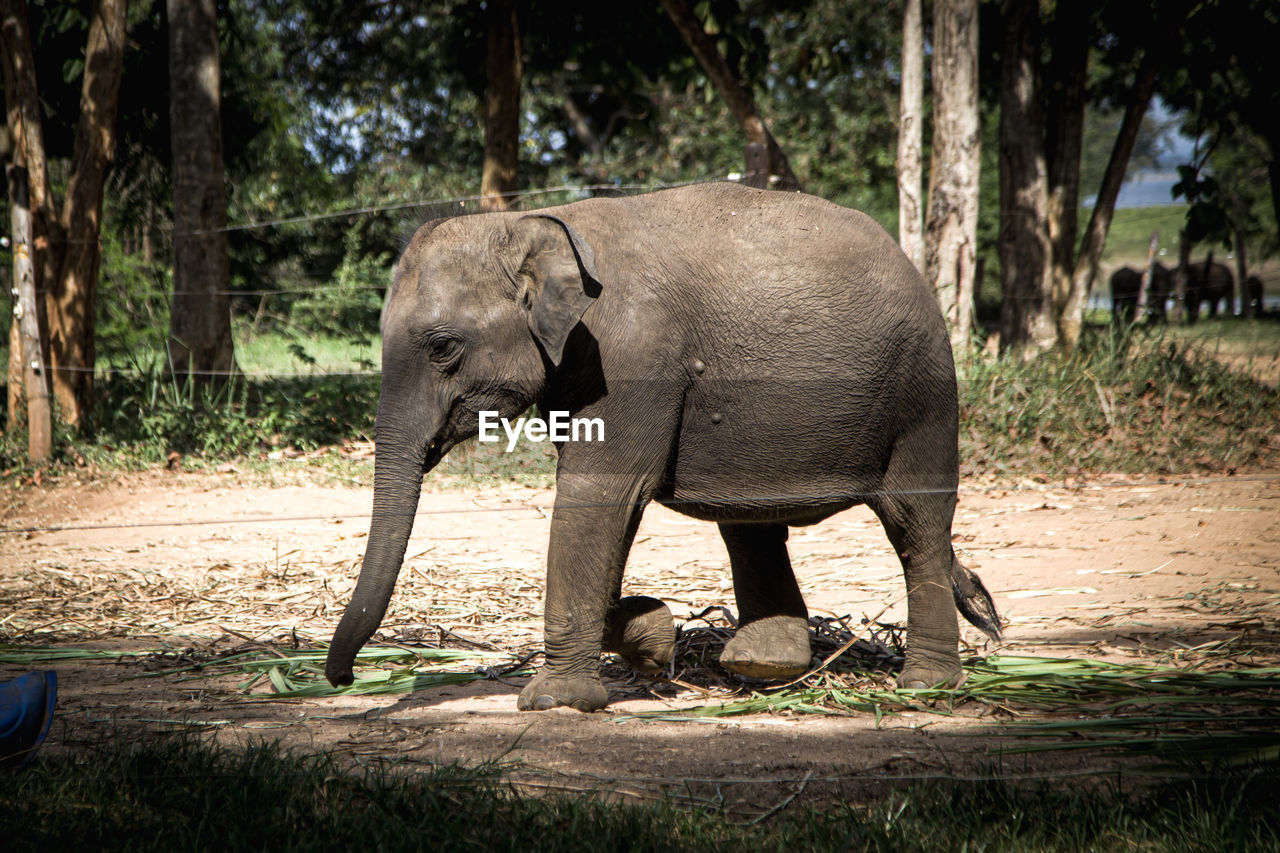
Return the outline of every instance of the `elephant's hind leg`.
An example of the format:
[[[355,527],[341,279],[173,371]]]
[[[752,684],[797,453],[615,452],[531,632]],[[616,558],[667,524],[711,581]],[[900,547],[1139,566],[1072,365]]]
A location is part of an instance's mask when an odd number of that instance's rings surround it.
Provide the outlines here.
[[[869,504],[878,516],[901,561],[907,586],[908,622],[906,659],[897,683],[905,688],[923,688],[941,685],[958,686],[964,679],[958,651],[959,631],[952,585],[952,571],[955,559],[950,540],[950,529],[955,503],[955,492],[908,489],[896,494],[882,495]]]
[[[808,612],[794,576],[786,546],[788,531],[786,525],[721,523],[720,531],[729,553],[739,617],[739,625],[735,635],[726,645],[719,661],[725,668],[744,676],[775,680],[790,679],[809,669],[811,657],[808,630]]]

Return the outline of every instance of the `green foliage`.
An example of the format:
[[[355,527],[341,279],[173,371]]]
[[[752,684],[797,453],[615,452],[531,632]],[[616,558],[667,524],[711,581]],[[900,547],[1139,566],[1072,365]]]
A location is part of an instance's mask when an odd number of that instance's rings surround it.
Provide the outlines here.
[[[1274,453],[1270,441],[1280,417],[1280,394],[1227,367],[1197,345],[1165,341],[1161,329],[1116,332],[1104,327],[1093,330],[1074,354],[1051,352],[1025,363],[1009,358],[985,360],[975,358],[960,368],[962,472],[970,476],[1059,478],[1065,475],[1108,472],[1159,474],[1192,471],[1230,471],[1264,462]]]
[[[144,373],[118,373],[99,381],[95,437],[82,448],[90,462],[130,466],[162,464],[172,452],[209,461],[259,455],[288,445],[303,451],[339,443],[353,436],[371,436],[378,389],[376,376],[324,376],[252,381],[239,376],[221,387],[182,385],[156,371]]]
[[[390,282],[393,261],[387,254],[365,254],[362,245],[362,230],[359,226],[348,229],[345,239],[346,247],[343,258],[330,285],[317,288],[292,305],[289,317],[295,326],[315,333],[352,336],[363,341],[378,328],[383,292]]]
[[[167,267],[145,260],[141,254],[132,254],[124,252],[118,231],[108,230],[103,233],[103,239],[96,322],[96,347],[100,364],[153,369],[157,364],[156,358],[163,353],[169,326],[169,303],[172,275]]]
[[[0,789],[0,828],[11,851],[71,849],[91,837],[102,850],[169,850],[178,845],[189,850],[433,849],[592,850],[820,851],[973,849],[1079,851],[1274,849],[1280,842],[1280,806],[1274,796],[1275,772],[1245,769],[1191,781],[1162,782],[1128,795],[1106,784],[1021,783],[997,773],[977,781],[895,782],[885,779],[860,799],[837,793],[813,806],[741,819],[721,812],[724,802],[678,794],[654,804],[610,801],[603,796],[562,795],[528,796],[515,793],[501,781],[503,766],[492,762],[469,767],[377,762],[351,768],[331,753],[304,754],[263,742],[230,749],[190,736],[130,743],[122,732],[103,746],[88,746],[58,757],[43,756]]]

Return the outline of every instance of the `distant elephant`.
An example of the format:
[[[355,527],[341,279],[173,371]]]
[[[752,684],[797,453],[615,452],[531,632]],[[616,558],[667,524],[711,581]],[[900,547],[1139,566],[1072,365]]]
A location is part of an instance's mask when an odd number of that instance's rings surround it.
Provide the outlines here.
[[[1212,253],[1206,261],[1196,264],[1188,264],[1185,303],[1189,322],[1195,322],[1199,315],[1201,303],[1207,301],[1209,305],[1210,317],[1217,317],[1219,301],[1226,300],[1226,312],[1229,317],[1233,312],[1233,303],[1235,280],[1231,270],[1224,264],[1213,262]]]
[[[531,406],[603,422],[604,441],[558,441],[557,492],[550,532],[545,609],[546,665],[518,697],[522,711],[567,706],[589,712],[608,703],[598,670],[602,651],[616,651],[642,671],[657,672],[673,656],[674,624],[668,607],[651,598],[620,596],[623,570],[642,512],[651,500],[718,525],[729,554],[740,623],[720,662],[738,674],[777,680],[799,676],[811,664],[806,607],[788,559],[788,526],[813,524],[855,504],[866,503],[879,517],[904,569],[908,607],[907,652],[899,683],[910,688],[961,682],[956,609],[993,637],[999,630],[994,604],[978,577],[960,565],[950,542],[958,479],[956,380],[947,330],[933,292],[893,240],[869,216],[805,195],[710,183],[629,198],[591,199],[534,213],[489,213],[427,223],[418,230],[400,259],[385,307],[373,514],[362,570],[329,649],[325,675],[334,686],[352,683],[354,657],[382,621],[411,532],[423,478],[453,446],[479,431],[482,411],[513,419]]]
[[[1121,267],[1113,272],[1110,281],[1113,320],[1118,323],[1126,325],[1133,322],[1139,297],[1142,277],[1142,272],[1129,267]]]
[[[1249,316],[1261,316],[1264,312],[1264,284],[1258,276],[1252,275],[1245,280],[1245,299],[1247,308],[1242,312]]]
[[[1123,266],[1113,273],[1110,282],[1113,316],[1114,321],[1128,324],[1134,321],[1141,288],[1142,271]],[[1153,320],[1163,321],[1166,313],[1165,303],[1172,289],[1172,275],[1168,268],[1157,262],[1152,267],[1146,309],[1147,317]]]

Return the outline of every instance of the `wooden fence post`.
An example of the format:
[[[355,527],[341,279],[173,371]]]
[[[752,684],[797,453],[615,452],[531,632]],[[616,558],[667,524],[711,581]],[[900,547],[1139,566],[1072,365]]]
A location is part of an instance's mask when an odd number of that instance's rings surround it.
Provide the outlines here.
[[[1140,322],[1145,319],[1150,300],[1150,288],[1153,281],[1155,260],[1159,244],[1159,231],[1154,231],[1150,238],[1146,262],[1144,266],[1140,283],[1135,315],[1136,319]],[[1164,316],[1164,305],[1160,305],[1157,310],[1158,315]]]
[[[34,281],[34,264],[31,256],[32,230],[27,173],[24,168],[8,164],[6,171],[11,207],[11,229],[13,244],[13,287],[15,295],[14,314],[19,323],[22,347],[22,361],[29,436],[28,451],[29,462],[35,464],[45,460],[52,451],[51,414],[47,377],[42,358]]]

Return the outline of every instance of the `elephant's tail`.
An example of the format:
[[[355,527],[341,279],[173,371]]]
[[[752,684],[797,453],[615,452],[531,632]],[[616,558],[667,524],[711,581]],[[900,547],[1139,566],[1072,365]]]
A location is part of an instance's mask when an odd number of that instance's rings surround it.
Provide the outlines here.
[[[978,575],[965,567],[953,554],[951,565],[951,578],[954,599],[958,610],[965,619],[992,639],[999,640],[1001,636],[999,615],[991,595],[985,587]]]

